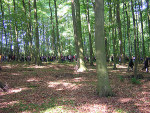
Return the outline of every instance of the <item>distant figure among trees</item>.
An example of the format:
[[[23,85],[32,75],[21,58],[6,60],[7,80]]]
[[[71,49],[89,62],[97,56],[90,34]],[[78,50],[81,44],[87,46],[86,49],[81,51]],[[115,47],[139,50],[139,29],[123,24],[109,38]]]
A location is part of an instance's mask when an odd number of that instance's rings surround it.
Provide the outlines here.
[[[146,69],[146,72],[148,72],[149,63],[148,65],[149,62],[147,61],[149,61],[148,56],[144,62],[144,68],[143,66],[142,70]]]
[[[132,70],[133,70],[134,62],[133,64],[133,59],[131,58],[129,62],[129,66],[131,69]]]

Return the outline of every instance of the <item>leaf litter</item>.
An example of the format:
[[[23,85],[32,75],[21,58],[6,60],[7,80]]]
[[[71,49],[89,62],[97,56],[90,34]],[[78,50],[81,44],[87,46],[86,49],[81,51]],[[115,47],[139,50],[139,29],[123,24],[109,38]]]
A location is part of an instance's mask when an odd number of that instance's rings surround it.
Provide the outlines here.
[[[97,81],[96,72],[95,68],[88,66],[90,71],[85,72],[81,73],[74,73],[74,66],[72,65],[47,64],[46,66],[32,66],[28,67],[23,65],[19,65],[9,67],[9,64],[3,64],[1,73],[0,71],[1,81],[6,81],[9,86],[9,92],[3,92],[0,88],[0,113],[28,113],[32,112],[43,113],[54,113],[52,112],[58,113],[62,112],[69,113],[88,113],[86,112],[93,113],[121,113],[119,112],[126,113],[132,112],[141,113],[150,113],[150,80],[149,73],[143,72],[139,72],[144,78],[140,80],[140,84],[132,84],[130,79],[126,76],[133,75],[133,71],[128,71],[125,67],[121,66],[116,69],[118,70],[113,70],[112,68],[108,68],[109,77],[111,86],[114,94],[116,94],[112,97],[98,97],[96,91],[96,87]]]

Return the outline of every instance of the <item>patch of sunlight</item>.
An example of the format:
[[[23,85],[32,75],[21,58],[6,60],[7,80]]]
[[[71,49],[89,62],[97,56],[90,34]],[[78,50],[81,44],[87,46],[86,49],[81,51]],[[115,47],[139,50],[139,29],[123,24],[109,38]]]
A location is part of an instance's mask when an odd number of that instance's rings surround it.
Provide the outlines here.
[[[47,109],[47,110],[39,112],[42,113],[66,113],[67,111],[63,109],[63,106],[55,106],[57,107]]]
[[[77,77],[79,78],[75,78],[74,77],[73,82],[79,82],[85,80],[81,77]]]
[[[90,71],[95,71],[97,69],[87,69]]]
[[[11,75],[19,75],[21,74],[15,73],[11,73]]]
[[[132,101],[132,98],[121,98],[117,101],[120,101],[122,103],[126,103]]]
[[[120,72],[120,70],[112,70],[109,72]]]
[[[35,78],[31,78],[26,81],[28,82],[36,82],[40,80],[36,78]]]
[[[30,111],[23,111],[25,112],[20,112],[23,113],[34,113]]]
[[[19,92],[30,89],[31,88],[23,87],[25,88],[21,88],[9,89],[9,90],[7,94],[19,93]]]
[[[127,68],[127,66],[117,64],[116,67],[119,68]]]
[[[6,102],[0,103],[0,108],[8,107],[9,106],[13,106],[14,104],[18,104],[20,102],[18,101],[9,101],[11,102]]]
[[[75,84],[61,81],[57,81],[59,82],[48,82],[48,87],[55,88],[57,90],[62,90],[67,89],[72,90],[77,89],[80,85]]]
[[[150,95],[150,92],[147,92],[143,91],[142,94],[146,95]]]
[[[77,109],[81,110],[79,109],[86,111],[88,111],[90,113],[108,113],[108,110],[107,105],[103,104],[89,104],[91,105],[87,104],[83,104],[85,105],[78,106]],[[88,106],[88,107],[87,108],[87,106]]]
[[[5,65],[7,66],[2,66],[6,68],[11,68],[13,66],[9,65]]]
[[[126,72],[121,72],[124,73],[128,73]]]

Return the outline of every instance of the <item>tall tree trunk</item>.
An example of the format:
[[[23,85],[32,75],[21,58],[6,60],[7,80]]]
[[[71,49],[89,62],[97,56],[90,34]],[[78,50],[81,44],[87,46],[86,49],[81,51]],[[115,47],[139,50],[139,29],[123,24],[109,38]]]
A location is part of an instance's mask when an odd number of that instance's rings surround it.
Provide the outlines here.
[[[98,79],[97,90],[98,94],[100,97],[104,96],[108,96],[112,95],[112,91],[110,86],[109,81],[107,69],[106,62],[105,46],[104,33],[104,0],[96,0],[95,3],[95,36],[96,52],[96,56],[97,72]]]
[[[136,35],[137,39],[137,57],[138,63],[140,61],[139,58],[140,58],[139,53],[140,53],[139,50],[139,40],[138,36],[139,38],[138,30],[139,32],[138,25],[138,15],[136,13],[136,33],[137,37]],[[136,5],[134,6],[136,7]],[[137,8],[135,8],[135,9],[136,9]]]
[[[58,57],[60,62],[61,57],[61,53],[60,44],[59,31],[58,27],[58,23],[57,10],[56,0],[54,0],[55,12],[56,25],[56,29],[57,43],[57,51],[58,49],[57,53],[58,51]]]
[[[29,54],[27,53],[29,53],[28,48],[28,44],[29,40],[27,39],[29,39],[28,34],[29,30],[28,32],[28,24],[24,24],[25,26],[26,35],[23,39],[25,44],[24,46],[25,54],[26,58]],[[22,0],[23,7],[24,11],[23,9],[24,12],[25,22],[27,22],[26,7],[26,5],[24,0]],[[22,32],[23,30],[23,25],[22,26]],[[20,23],[22,24],[24,23]]]
[[[78,40],[79,54],[79,67],[78,72],[82,72],[86,70],[84,59],[83,52],[83,42],[82,38],[81,25],[80,10],[80,4],[79,0],[77,0],[76,3],[76,19],[77,25],[76,23],[77,27],[77,35],[78,39],[77,42]]]
[[[1,33],[1,44],[0,55],[4,54],[3,53],[3,28],[2,26]],[[2,12],[2,1],[0,0],[1,10]],[[1,25],[3,25],[3,19],[1,19]]]
[[[124,36],[123,45],[123,62],[125,65],[126,61],[125,63],[126,50],[126,26],[125,21],[126,21],[125,8],[124,3],[123,6],[123,22],[124,20],[123,29],[123,38]],[[125,2],[125,1],[124,0],[124,2]]]
[[[14,30],[15,34],[15,46],[14,44],[15,48],[16,61],[20,60],[19,59],[19,48],[18,35],[18,29],[16,16],[14,17],[15,19],[15,23],[14,21],[15,25],[15,32]],[[16,9],[15,0],[13,0],[14,6],[14,14],[16,14],[17,16]]]
[[[41,64],[40,57],[39,44],[39,37],[38,26],[37,15],[37,11],[36,0],[34,0],[34,13],[35,27],[35,44],[36,48],[35,55],[35,62],[38,66],[39,65]]]
[[[140,0],[138,2],[139,6],[140,16],[141,25],[142,39],[142,51],[143,55],[142,53],[143,59],[145,59],[145,42],[143,30],[143,20],[141,8],[142,8],[142,0],[141,1],[140,3]]]
[[[110,34],[111,30],[113,30],[112,25],[113,27],[112,18],[112,1],[110,0],[108,0],[109,10],[109,34],[108,32],[109,38],[107,46],[109,47],[107,47],[108,49],[106,52],[106,57],[108,53],[110,58],[110,56],[112,57],[114,56],[110,55],[110,50],[112,49],[110,45],[111,45],[112,41],[111,43],[112,39],[113,41],[112,36],[114,34]],[[107,51],[108,51],[108,52],[107,53]]]
[[[149,5],[150,7],[149,0],[146,0],[147,6],[147,12],[148,22],[148,26],[149,38],[150,36],[150,10]]]
[[[114,13],[112,20],[112,32],[113,46],[113,56],[114,62],[113,69],[116,69],[116,61],[117,63],[116,54],[116,22],[115,21],[116,17],[115,13],[116,15],[115,11],[116,12],[115,8],[116,6],[115,0],[114,1],[114,11],[113,15]],[[115,33],[115,37],[114,35]]]
[[[88,28],[89,38],[90,52],[90,64],[92,67],[93,63],[93,50],[92,45],[91,32],[90,20],[89,13],[89,0],[87,0],[87,18]]]
[[[74,36],[75,44],[76,48],[75,46],[76,50],[77,58],[79,58],[79,50],[78,43],[77,40],[78,42],[77,32],[77,28],[76,23],[77,25],[76,16],[75,11],[76,13],[75,5],[75,1],[73,0],[71,1],[72,13],[73,26],[74,32]],[[79,65],[78,66],[79,68]]]
[[[7,43],[7,37],[5,25],[4,12],[4,8],[2,0],[0,0],[1,7],[2,19],[2,25],[5,36],[6,47],[6,49],[8,44]],[[7,54],[7,53],[8,52],[4,53]]]
[[[121,62],[122,64],[123,58],[123,50],[122,37],[121,23],[120,16],[120,4],[119,0],[117,0],[117,10],[116,8],[117,12],[117,20],[118,26],[119,40],[120,52]]]
[[[130,41],[130,23],[129,10],[129,6],[128,8],[125,1],[124,3],[126,11],[127,23],[127,32],[128,44],[129,58],[130,61],[131,57],[131,52],[130,49],[131,51],[130,47],[131,49],[130,44],[131,44]],[[128,72],[129,70],[129,64],[128,66]]]
[[[11,26],[10,22],[11,18],[10,11],[10,5],[8,3],[8,11],[9,9],[8,13],[9,11],[8,15],[9,13],[9,18],[8,31],[9,45],[9,55],[13,55],[12,48],[12,37]],[[9,3],[9,0],[8,1]]]
[[[54,26],[53,17],[52,8],[51,7],[50,0],[49,0],[49,4],[50,12],[51,16],[50,16],[52,28],[52,50],[55,52],[53,53],[56,57],[57,52],[56,51],[56,46],[55,41],[56,43],[55,34]]]
[[[33,57],[32,43],[32,35],[31,22],[31,4],[30,0],[28,2],[29,10],[28,23],[28,29],[26,30],[28,30],[29,44],[29,53],[30,51],[29,57],[30,55],[32,62],[34,58]]]
[[[137,68],[138,64],[137,53],[137,43],[136,30],[135,19],[134,10],[133,6],[134,8],[133,1],[131,0],[131,7],[133,20],[133,24],[134,36],[134,47],[135,55],[135,59],[134,72],[134,76],[136,79],[137,75]]]

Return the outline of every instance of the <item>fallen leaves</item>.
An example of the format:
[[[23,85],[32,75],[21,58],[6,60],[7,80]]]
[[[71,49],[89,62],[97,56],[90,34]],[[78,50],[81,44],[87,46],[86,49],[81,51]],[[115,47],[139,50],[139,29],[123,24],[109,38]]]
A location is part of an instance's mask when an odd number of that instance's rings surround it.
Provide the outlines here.
[[[97,83],[96,71],[94,68],[90,67],[89,71],[82,73],[74,73],[74,65],[52,64],[48,64],[43,66],[39,66],[31,65],[29,67],[26,65],[10,65],[5,64],[2,66],[4,70],[1,71],[1,79],[5,81],[9,84],[10,89],[7,93],[0,91],[0,112],[20,112],[24,113],[29,112],[41,112],[45,113],[54,112],[79,112],[86,113],[88,112],[93,113],[98,112],[105,113],[110,112],[114,113],[125,112],[135,112],[146,113],[150,112],[150,82],[148,78],[150,76],[146,73],[142,72],[144,79],[140,80],[141,84],[139,85],[135,85],[131,83],[127,76],[132,75],[132,72],[127,72],[126,66],[121,66],[117,65],[119,69],[115,70],[109,67],[109,76],[112,89],[115,94],[115,97],[107,97],[99,98],[96,93],[96,81]],[[118,76],[124,77],[124,80],[122,82]]]

